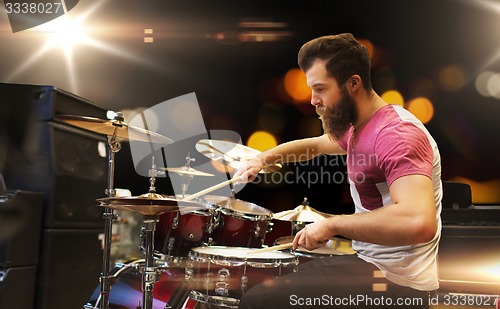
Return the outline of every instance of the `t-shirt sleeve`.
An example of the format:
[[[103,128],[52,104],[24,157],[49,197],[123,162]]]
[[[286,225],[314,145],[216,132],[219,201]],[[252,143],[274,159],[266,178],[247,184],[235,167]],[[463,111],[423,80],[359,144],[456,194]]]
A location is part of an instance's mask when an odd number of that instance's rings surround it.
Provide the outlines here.
[[[393,126],[389,126],[383,129],[377,137],[375,153],[377,154],[378,164],[385,175],[389,187],[396,179],[405,176],[418,174],[426,176],[432,179],[433,157],[433,150],[428,138],[424,132],[415,125],[410,123],[401,122]]]

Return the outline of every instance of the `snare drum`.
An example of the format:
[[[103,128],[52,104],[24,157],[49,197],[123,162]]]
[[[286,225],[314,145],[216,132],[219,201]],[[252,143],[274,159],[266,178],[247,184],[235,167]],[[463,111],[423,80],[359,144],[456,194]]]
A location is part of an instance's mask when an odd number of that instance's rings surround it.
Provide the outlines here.
[[[207,204],[214,206],[217,212],[217,226],[214,230],[213,237],[214,244],[219,245],[239,247],[253,247],[257,248],[262,247],[264,240],[272,219],[272,212],[267,209],[245,201],[228,197],[211,195],[208,195],[203,197]]]
[[[168,212],[161,214],[157,226],[155,233],[154,248],[157,254],[162,255],[180,257],[187,257],[192,248],[202,246],[208,244],[210,235],[214,227],[214,209],[204,209],[181,215],[180,212]]]
[[[340,255],[351,255],[357,253],[352,248],[351,244],[351,240],[343,238],[338,237],[334,237],[329,240],[324,246],[313,250],[308,250],[301,247],[298,247],[294,252],[295,255],[300,256],[311,258],[318,258],[335,256]],[[293,242],[294,236],[287,236],[278,238],[275,242],[275,246],[276,245],[284,244]]]
[[[186,268],[186,276],[192,284],[193,289],[189,296],[198,302],[219,307],[237,308],[241,297],[248,289],[257,284],[262,283],[272,284],[271,279],[297,270],[298,259],[291,254],[277,251],[249,254],[247,253],[257,249],[251,248],[215,246],[193,248],[190,253],[190,262]]]

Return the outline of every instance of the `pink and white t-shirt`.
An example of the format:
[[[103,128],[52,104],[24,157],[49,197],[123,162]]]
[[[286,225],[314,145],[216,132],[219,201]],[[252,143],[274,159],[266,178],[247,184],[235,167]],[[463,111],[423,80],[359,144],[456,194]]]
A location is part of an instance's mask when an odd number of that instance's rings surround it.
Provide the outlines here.
[[[364,260],[374,264],[381,269],[387,278],[397,284],[420,290],[430,291],[438,288],[438,274],[436,258],[441,231],[441,222],[440,218],[442,193],[440,156],[437,145],[422,123],[408,111],[397,105],[388,105],[379,109],[370,119],[367,123],[356,131],[351,128],[339,142],[340,146],[347,150],[347,165],[351,194],[354,201],[356,213],[371,211],[392,204],[389,188],[393,181],[403,176],[419,174],[431,178],[435,189],[436,217],[438,228],[435,236],[430,242],[416,245],[396,246],[386,246],[357,241],[352,242],[353,249],[357,250],[358,256]]]

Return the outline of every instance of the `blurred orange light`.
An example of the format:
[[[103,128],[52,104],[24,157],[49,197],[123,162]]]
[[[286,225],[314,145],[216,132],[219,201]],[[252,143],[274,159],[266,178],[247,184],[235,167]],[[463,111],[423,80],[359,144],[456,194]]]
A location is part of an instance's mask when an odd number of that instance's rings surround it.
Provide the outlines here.
[[[358,43],[359,42],[367,48],[369,55],[370,59],[373,59],[374,51],[375,49],[373,44],[370,40],[366,39],[358,39]]]
[[[284,79],[284,83],[285,89],[288,95],[297,103],[306,103],[310,101],[311,91],[306,82],[306,77],[304,73],[298,68],[294,68],[289,70],[285,75]]]
[[[427,123],[432,119],[434,112],[434,110],[432,102],[426,98],[422,97],[420,97],[412,100],[408,102],[408,104],[407,109],[414,115],[423,123]]]
[[[271,148],[276,146],[277,145],[277,141],[275,137],[270,133],[266,131],[255,131],[249,138],[247,142],[248,147],[256,149],[260,151],[264,151]]]
[[[457,65],[451,65],[442,69],[439,73],[439,82],[441,86],[444,90],[452,92],[452,91],[456,91],[461,88],[462,88],[465,83],[465,73],[463,69]]]
[[[402,95],[396,90],[389,90],[385,92],[381,96],[383,100],[390,104],[396,104],[402,106],[404,105],[404,100]]]

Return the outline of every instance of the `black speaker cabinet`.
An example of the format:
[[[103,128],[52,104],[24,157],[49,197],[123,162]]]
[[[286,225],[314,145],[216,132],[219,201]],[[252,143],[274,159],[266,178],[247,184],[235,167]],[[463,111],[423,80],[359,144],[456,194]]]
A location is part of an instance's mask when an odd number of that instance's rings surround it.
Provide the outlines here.
[[[464,183],[448,181],[443,181],[443,188],[442,207],[449,209],[458,209],[467,208],[472,205],[472,194],[471,190],[470,185]]]
[[[1,102],[6,106],[19,106],[21,103],[27,109],[31,109],[33,112],[34,119],[45,121],[50,120],[54,120],[58,114],[67,114],[83,116],[87,116],[106,119],[107,110],[97,106],[85,99],[61,89],[48,85],[13,84],[5,83],[0,83],[0,94]],[[19,117],[25,117],[26,110],[24,114],[20,114]]]
[[[7,237],[0,241],[0,267],[7,268],[5,267],[34,265],[38,264],[39,248],[42,220],[43,195],[40,193],[21,191],[13,192],[0,192],[0,203],[1,217],[5,210],[19,210],[17,217],[11,218],[5,218],[9,220],[4,222],[1,228],[4,233],[5,229],[9,229],[8,224],[13,224],[17,229]]]
[[[55,309],[82,308],[92,293],[99,284],[99,279],[102,268],[102,257],[101,242],[98,238],[102,230],[86,229],[48,229],[43,232],[40,261],[36,287],[36,308],[43,309]]]
[[[0,268],[0,309],[34,309],[34,297],[36,274],[36,266],[31,266],[13,267],[4,269]]]
[[[107,186],[107,149],[105,137],[97,134],[55,122],[36,122],[36,132],[31,143],[31,147],[21,154],[9,154],[8,161],[8,169],[5,174],[5,178],[8,188],[44,192],[44,228],[95,228],[103,226],[102,208],[97,206],[96,199],[105,196],[105,190]]]

